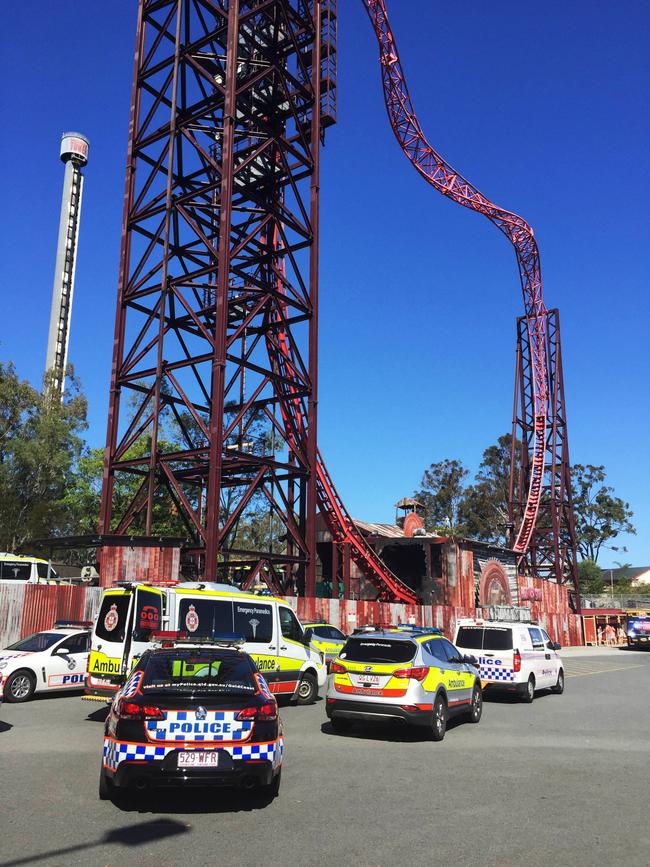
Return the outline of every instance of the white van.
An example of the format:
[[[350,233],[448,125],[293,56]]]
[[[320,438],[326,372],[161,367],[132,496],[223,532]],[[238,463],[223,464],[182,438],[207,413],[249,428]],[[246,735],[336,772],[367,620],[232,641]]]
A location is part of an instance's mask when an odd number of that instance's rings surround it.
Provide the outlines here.
[[[52,583],[59,583],[62,579],[48,561],[34,556],[14,554],[0,551],[0,583],[23,584]]]
[[[302,704],[312,703],[326,680],[327,674],[323,655],[311,645],[291,607],[283,600],[243,592],[229,585],[188,583],[164,587],[147,584],[127,584],[105,589],[92,634],[86,690],[87,698],[110,698],[125,681],[136,660],[150,647],[152,632],[179,631],[198,638],[237,633],[245,638],[244,650],[253,658],[269,685],[271,692],[292,697]]]
[[[492,690],[499,689],[517,693],[524,702],[532,702],[537,689],[550,689],[560,695],[564,690],[564,673],[562,661],[557,651],[561,649],[559,644],[552,642],[547,634],[539,625],[528,623],[489,621],[478,619],[460,619],[456,625],[454,643],[462,654],[472,654],[478,659],[482,686]]]

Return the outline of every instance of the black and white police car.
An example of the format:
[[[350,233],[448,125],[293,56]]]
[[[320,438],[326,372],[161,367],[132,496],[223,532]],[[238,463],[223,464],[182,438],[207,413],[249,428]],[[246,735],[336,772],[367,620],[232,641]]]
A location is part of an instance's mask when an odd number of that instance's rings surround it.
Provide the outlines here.
[[[0,699],[9,702],[23,702],[32,698],[35,693],[56,690],[80,690],[84,688],[90,644],[90,628],[93,623],[82,621],[57,621],[51,629],[28,636],[0,651]]]
[[[99,786],[99,799],[112,799],[124,789],[163,786],[236,786],[273,797],[278,794],[281,776],[283,744],[282,726],[276,700],[252,658],[241,649],[244,640],[241,636],[227,635],[201,639],[174,632],[154,634],[152,647],[143,654],[124,685],[114,697],[106,722]]]

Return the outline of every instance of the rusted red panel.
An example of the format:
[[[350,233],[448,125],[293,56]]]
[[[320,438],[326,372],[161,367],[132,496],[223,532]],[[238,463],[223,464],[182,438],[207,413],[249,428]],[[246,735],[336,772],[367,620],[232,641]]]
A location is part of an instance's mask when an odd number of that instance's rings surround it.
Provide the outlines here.
[[[542,625],[552,639],[565,646],[583,645],[583,635],[579,616],[575,615],[572,611],[569,604],[569,587],[551,581],[525,576],[518,575],[518,584],[520,603],[530,608],[532,619]],[[536,597],[528,601],[522,598],[526,596]]]
[[[112,586],[120,581],[143,581],[150,582],[178,580],[180,568],[180,548],[151,546],[143,547],[115,546],[106,546],[98,551],[100,567],[100,582],[102,586]]]

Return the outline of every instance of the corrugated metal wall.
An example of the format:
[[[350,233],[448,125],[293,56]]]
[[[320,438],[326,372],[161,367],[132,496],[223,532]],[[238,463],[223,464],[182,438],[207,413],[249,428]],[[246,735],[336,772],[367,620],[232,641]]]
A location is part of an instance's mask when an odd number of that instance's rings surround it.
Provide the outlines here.
[[[89,587],[54,585],[21,585],[17,586],[2,584],[0,588],[0,649],[29,634],[51,628],[55,620],[94,620],[98,612],[102,591],[100,587]]]
[[[97,587],[41,585],[0,585],[0,649],[31,633],[50,628],[57,619],[94,620],[98,612],[102,589]],[[478,613],[473,607],[455,607],[443,605],[424,606],[348,600],[288,597],[287,602],[295,609],[301,621],[320,620],[334,624],[347,633],[357,626],[373,623],[410,623],[441,628],[452,639],[456,620],[463,617],[472,617]],[[568,595],[566,589],[549,582],[520,578],[520,586],[541,587],[543,601],[530,604],[532,619],[541,623],[552,638],[564,646],[582,644],[581,620],[568,609]]]

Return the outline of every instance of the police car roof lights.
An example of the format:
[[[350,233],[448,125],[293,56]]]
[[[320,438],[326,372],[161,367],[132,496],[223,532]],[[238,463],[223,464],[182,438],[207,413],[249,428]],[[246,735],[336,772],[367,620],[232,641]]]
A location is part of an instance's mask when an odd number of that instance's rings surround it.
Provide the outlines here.
[[[53,625],[53,628],[57,629],[70,628],[77,628],[81,629],[86,628],[91,628],[93,625],[93,621],[86,621],[60,620],[56,620]]]
[[[208,635],[193,636],[186,631],[156,631],[151,634],[151,639],[154,645],[164,648],[169,648],[180,645],[215,645],[240,649],[246,641],[240,633],[215,633]]]
[[[419,634],[427,634],[442,635],[443,631],[439,628],[435,627],[421,626],[413,624],[402,624],[398,624],[398,629],[402,631],[411,632]]]

